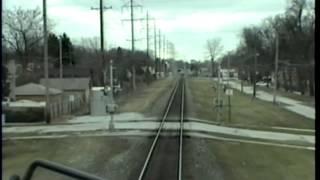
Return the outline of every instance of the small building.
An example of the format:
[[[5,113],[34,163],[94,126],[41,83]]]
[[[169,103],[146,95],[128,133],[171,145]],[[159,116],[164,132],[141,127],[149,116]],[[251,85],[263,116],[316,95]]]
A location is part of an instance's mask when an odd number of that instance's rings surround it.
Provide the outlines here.
[[[200,70],[200,76],[208,77],[211,76],[211,73],[209,68],[207,67],[201,67]]]
[[[48,79],[48,85],[49,87],[58,89],[62,90],[65,95],[70,95],[78,97],[82,99],[87,103],[89,102],[90,88],[89,89],[90,78],[61,78],[63,79],[57,78],[52,78]],[[40,79],[40,84],[45,85],[45,79],[41,78],[43,79]]]
[[[40,102],[46,101],[46,96],[45,98],[46,92],[46,87],[42,85],[34,83],[29,83],[24,85],[16,87],[15,90],[16,100],[29,100],[33,101]],[[49,91],[50,99],[52,102],[61,100],[62,95],[62,91],[58,89],[53,88],[49,88]]]
[[[221,78],[224,80],[231,79],[238,79],[238,74],[236,70],[234,69],[222,69],[220,70],[221,74]]]

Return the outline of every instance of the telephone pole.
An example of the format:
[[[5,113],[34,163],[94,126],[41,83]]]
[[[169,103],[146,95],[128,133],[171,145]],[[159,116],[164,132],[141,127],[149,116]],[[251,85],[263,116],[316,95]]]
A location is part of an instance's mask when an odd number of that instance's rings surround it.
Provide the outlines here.
[[[228,94],[228,117],[230,123],[231,121],[231,96],[232,95]],[[228,85],[227,89],[231,89],[229,82],[231,77],[230,76],[230,53],[228,53],[228,79],[227,83]]]
[[[158,67],[159,62],[157,56],[158,56],[157,53],[157,35],[156,24],[154,21],[154,50],[155,66],[155,70],[156,78],[158,78],[159,66]]]
[[[155,20],[154,18],[150,18],[148,11],[147,10],[147,14],[145,19],[141,18],[143,19],[139,19],[142,20],[146,20],[146,32],[147,48],[147,54],[149,58],[150,55],[150,30],[149,21],[151,20]],[[154,25],[155,27],[155,24]]]
[[[275,50],[276,50],[275,53],[275,66],[274,79],[275,85],[274,83],[273,96],[273,103],[276,104],[276,99],[277,89],[278,73],[278,68],[279,52],[279,37],[277,33],[276,36],[276,42],[275,47],[276,45]]]
[[[161,40],[162,42],[161,36],[161,32],[159,28],[158,33],[158,39],[159,37],[158,41],[159,45],[158,50],[159,56],[158,54],[159,58],[159,66],[160,78],[161,76],[162,68],[162,64],[161,57],[162,59],[161,48]]]
[[[131,18],[131,36],[132,42],[131,40],[132,52],[136,51],[135,50],[134,37],[134,19],[133,4],[133,0],[130,0],[130,4]]]
[[[157,58],[157,40],[156,25],[154,21],[154,53],[155,61]]]
[[[49,89],[48,84],[49,86],[49,82],[48,77],[49,79],[48,70],[48,45],[47,28],[47,15],[46,4],[46,0],[43,0],[43,26],[44,44],[44,64],[45,82],[45,88],[46,86],[45,93],[46,100],[44,112],[45,120],[47,124],[50,124],[51,120],[49,116],[50,111],[49,110],[50,99],[49,96]]]
[[[165,63],[166,57],[166,38],[163,34],[163,70],[165,76],[166,74],[167,70],[166,61]]]
[[[112,9],[112,6],[106,7],[103,4],[103,0],[100,0],[100,4],[99,8],[90,8],[93,10],[99,10],[100,18],[100,40],[101,52],[101,56],[103,72],[103,82],[102,84],[106,85],[106,64],[104,56],[104,22],[103,11],[108,9]]]
[[[133,0],[130,0],[130,4],[131,18],[131,41],[132,53],[132,57],[134,54],[135,48],[134,44],[135,46],[134,42],[135,38],[134,37],[134,19],[133,4]],[[132,68],[132,79],[133,77],[132,81],[133,89],[134,90],[136,89],[135,76],[135,65],[133,65]]]
[[[167,46],[166,51],[167,57],[169,60],[170,56],[170,45],[168,39],[166,42],[166,48]]]
[[[217,87],[218,85],[217,92],[217,109],[218,107],[217,112],[217,120],[220,124],[220,117],[221,119],[220,114],[221,107],[222,103],[221,105],[220,94],[220,73],[221,65],[219,61],[218,66],[218,82]]]
[[[147,10],[146,19],[146,31],[147,31],[146,35],[147,41],[147,51],[146,49],[147,53],[147,57],[149,57],[149,15]]]
[[[158,32],[159,46],[158,48],[159,58],[161,61],[161,33],[159,28]]]
[[[142,20],[140,19],[135,19],[134,16],[134,8],[137,7],[143,7],[140,5],[134,5],[134,4],[133,0],[130,0],[129,4],[130,4],[129,6],[127,5],[121,6],[124,7],[128,7],[130,8],[130,20],[129,20],[131,23],[131,45],[132,57],[133,57],[135,50],[135,43],[136,39],[135,38],[134,25],[134,21],[138,20]],[[135,65],[133,65],[132,68],[132,86],[134,91],[136,88],[136,84],[135,80],[136,82],[135,73]],[[123,20],[126,21],[128,20]]]
[[[253,76],[254,80],[253,84],[254,82],[253,87],[253,98],[257,97],[256,96],[256,86],[257,76],[256,78],[257,74],[257,58],[258,54],[255,49],[254,60],[254,78]]]
[[[228,68],[230,71],[230,54],[228,52]]]
[[[167,58],[166,57],[166,50],[165,52],[166,46],[166,39],[164,35],[163,36],[163,59]]]
[[[63,70],[62,55],[62,37],[60,37],[59,40],[59,55],[60,69],[60,79],[64,78],[63,77]]]

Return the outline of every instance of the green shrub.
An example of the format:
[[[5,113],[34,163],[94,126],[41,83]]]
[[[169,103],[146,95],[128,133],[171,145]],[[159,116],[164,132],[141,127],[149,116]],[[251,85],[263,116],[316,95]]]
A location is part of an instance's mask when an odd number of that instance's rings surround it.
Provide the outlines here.
[[[6,110],[5,113],[6,119],[5,119],[7,123],[19,122],[22,123],[35,122],[39,122],[44,121],[44,114],[43,109],[40,109],[28,108],[27,111],[18,111]]]

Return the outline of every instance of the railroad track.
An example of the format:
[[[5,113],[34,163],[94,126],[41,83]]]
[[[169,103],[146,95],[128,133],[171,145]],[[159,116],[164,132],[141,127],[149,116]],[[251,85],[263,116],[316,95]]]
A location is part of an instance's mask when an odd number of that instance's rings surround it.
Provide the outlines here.
[[[178,81],[173,90],[170,97],[156,135],[153,141],[139,176],[139,180],[182,180],[182,159],[183,137],[183,127],[184,113],[185,107],[184,94],[185,88],[184,83],[184,79],[182,76]],[[176,135],[167,137],[161,135],[162,130],[163,132],[164,124],[168,121],[176,119],[177,115],[179,119],[180,125],[176,132],[172,132]]]

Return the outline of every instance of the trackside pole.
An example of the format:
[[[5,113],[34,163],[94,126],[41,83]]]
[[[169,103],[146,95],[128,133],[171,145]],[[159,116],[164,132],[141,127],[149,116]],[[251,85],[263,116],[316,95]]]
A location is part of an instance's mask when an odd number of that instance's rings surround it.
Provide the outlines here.
[[[110,92],[111,102],[108,109],[109,110],[111,121],[110,119],[109,126],[109,130],[111,130],[111,132],[114,128],[114,124],[113,119],[114,121],[114,115],[115,107],[113,93],[113,60],[110,60],[110,88],[111,88]]]

